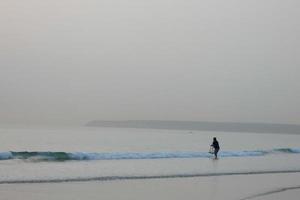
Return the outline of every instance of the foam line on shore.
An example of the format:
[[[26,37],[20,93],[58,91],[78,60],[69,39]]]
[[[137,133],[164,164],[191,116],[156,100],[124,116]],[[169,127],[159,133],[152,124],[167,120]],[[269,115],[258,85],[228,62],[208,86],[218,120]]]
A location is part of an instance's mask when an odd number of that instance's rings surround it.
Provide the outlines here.
[[[25,180],[27,179],[21,180],[4,180],[0,181],[0,184],[25,184],[46,183],[55,183],[76,182],[82,182],[103,181],[110,181],[125,180],[158,179],[182,178],[204,177],[223,176],[249,175],[270,174],[291,173],[300,173],[300,169],[296,170],[287,170],[265,171],[261,171],[239,172],[231,172],[215,173],[183,174],[158,175],[154,175],[126,176],[112,176],[90,177],[75,178],[55,179],[31,179]],[[249,198],[251,197],[246,197]]]
[[[283,191],[293,190],[300,189],[300,186],[293,186],[291,187],[286,187],[280,188],[273,190],[272,190],[265,192],[253,195],[240,199],[241,200],[245,200],[256,199],[254,198],[270,195],[276,193],[285,192]]]

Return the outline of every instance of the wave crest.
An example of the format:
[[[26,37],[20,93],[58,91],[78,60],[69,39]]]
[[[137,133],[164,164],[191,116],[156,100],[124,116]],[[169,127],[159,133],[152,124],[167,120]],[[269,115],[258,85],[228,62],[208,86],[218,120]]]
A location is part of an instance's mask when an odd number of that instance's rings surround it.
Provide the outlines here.
[[[208,158],[212,156],[209,152],[181,152],[177,151],[175,152],[127,152],[105,153],[97,153],[75,152],[35,152],[25,151],[19,152],[11,151],[9,152],[0,152],[0,160],[4,160],[17,159],[26,160],[49,161],[57,161],[80,160],[107,160],[130,159],[157,159],[180,158]],[[300,148],[276,148],[278,149],[266,150],[244,151],[223,151],[219,153],[220,157],[240,157],[259,156],[263,156],[271,154],[291,154],[300,153]]]

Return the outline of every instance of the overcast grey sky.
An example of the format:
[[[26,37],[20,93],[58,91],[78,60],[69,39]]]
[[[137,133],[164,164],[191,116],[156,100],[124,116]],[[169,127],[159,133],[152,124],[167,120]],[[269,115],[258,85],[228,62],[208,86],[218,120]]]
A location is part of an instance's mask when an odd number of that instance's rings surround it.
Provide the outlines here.
[[[94,119],[107,120],[142,119],[259,122],[292,123],[300,123],[300,85],[299,81],[300,71],[300,2],[296,0],[206,0],[43,0],[1,0],[0,8],[0,123],[45,124],[65,123],[82,124]]]

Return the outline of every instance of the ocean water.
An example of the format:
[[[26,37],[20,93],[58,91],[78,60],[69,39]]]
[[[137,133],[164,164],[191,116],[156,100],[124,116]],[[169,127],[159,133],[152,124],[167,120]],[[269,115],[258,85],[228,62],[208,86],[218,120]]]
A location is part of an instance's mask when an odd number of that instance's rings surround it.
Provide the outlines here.
[[[300,172],[300,135],[284,134],[240,133],[173,130],[137,129],[123,128],[101,128],[81,127],[79,128],[4,128],[0,129],[0,184],[7,183],[65,182],[72,181],[97,181],[129,179],[166,178],[179,177],[229,175],[240,174],[252,174],[292,172]],[[208,152],[213,137],[217,137],[221,147],[218,161]]]

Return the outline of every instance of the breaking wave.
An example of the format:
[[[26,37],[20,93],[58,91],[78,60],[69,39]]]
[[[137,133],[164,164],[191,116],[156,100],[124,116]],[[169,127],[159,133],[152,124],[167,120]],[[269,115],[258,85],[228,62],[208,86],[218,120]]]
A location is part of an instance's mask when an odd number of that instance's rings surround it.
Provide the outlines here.
[[[20,152],[10,151],[8,152],[0,152],[0,160],[7,160],[16,159],[25,160],[48,161],[52,161],[87,160],[109,160],[132,159],[157,159],[180,158],[209,158],[213,156],[210,153],[206,152],[178,152],[180,151],[172,152],[127,152],[105,153],[98,153],[76,152],[36,152],[24,151]],[[219,154],[220,157],[240,157],[259,156],[263,156],[271,154],[295,154],[300,153],[300,148],[277,148],[279,149],[266,150],[244,151],[221,151]]]

